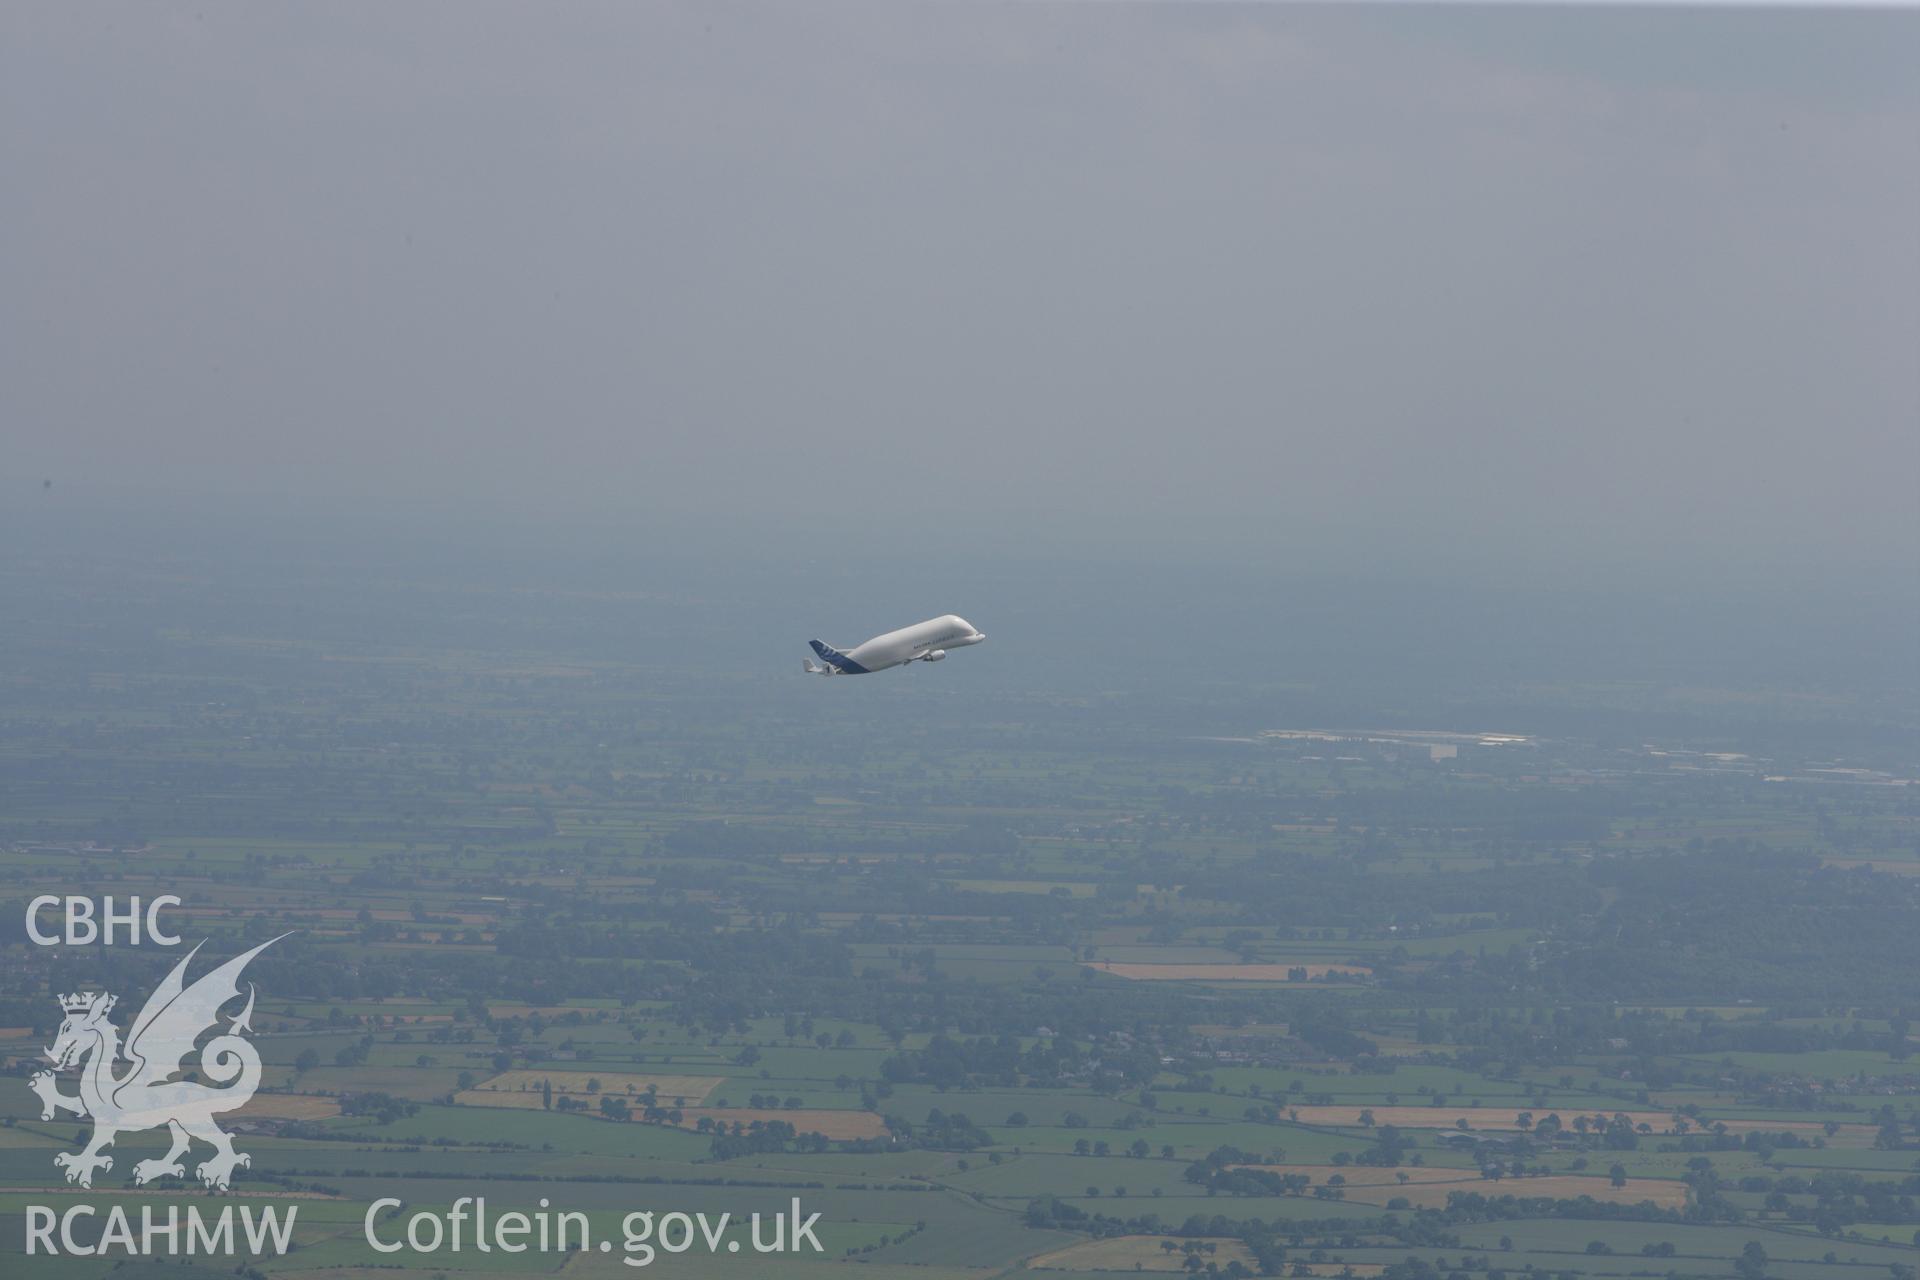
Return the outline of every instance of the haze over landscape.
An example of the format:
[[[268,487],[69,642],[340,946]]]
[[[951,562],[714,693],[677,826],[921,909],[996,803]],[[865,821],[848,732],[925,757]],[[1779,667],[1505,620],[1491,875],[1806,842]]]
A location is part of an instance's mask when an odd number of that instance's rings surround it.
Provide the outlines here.
[[[1912,13],[1348,9],[1255,5],[569,6],[562,18],[516,5],[256,7],[11,6],[0,61],[0,138],[15,192],[3,253],[10,473],[92,502],[374,498],[545,522],[740,530],[820,545],[1021,547],[1181,551],[1312,564],[1422,555],[1588,563],[1895,567],[1912,547],[1920,390],[1920,167],[1913,164],[1920,16]]]

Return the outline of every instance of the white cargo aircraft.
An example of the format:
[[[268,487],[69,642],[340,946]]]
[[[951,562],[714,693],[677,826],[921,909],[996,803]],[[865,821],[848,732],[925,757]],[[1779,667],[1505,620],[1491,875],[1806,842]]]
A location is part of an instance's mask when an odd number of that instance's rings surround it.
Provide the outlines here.
[[[980,643],[988,637],[958,615],[945,615],[875,637],[845,652],[816,639],[808,643],[824,665],[817,665],[811,660],[804,661],[807,673],[830,676],[844,674],[866,674],[917,661],[936,662],[944,659],[948,650]]]

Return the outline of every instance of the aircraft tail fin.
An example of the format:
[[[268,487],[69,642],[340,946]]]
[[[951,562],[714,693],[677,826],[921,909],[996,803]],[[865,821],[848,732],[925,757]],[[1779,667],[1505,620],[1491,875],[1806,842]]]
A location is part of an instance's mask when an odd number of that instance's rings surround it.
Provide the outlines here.
[[[810,646],[825,664],[841,674],[855,674],[866,673],[866,668],[853,661],[847,655],[817,639],[809,640]]]

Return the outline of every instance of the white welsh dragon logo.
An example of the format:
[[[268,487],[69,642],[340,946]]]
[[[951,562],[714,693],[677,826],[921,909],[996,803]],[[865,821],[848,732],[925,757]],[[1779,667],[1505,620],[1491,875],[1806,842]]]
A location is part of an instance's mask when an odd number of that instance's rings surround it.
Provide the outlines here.
[[[124,1047],[108,1016],[117,999],[107,993],[77,993],[60,998],[66,1015],[54,1044],[45,1051],[58,1072],[82,1064],[77,1098],[59,1093],[54,1072],[41,1070],[29,1082],[42,1101],[44,1121],[63,1110],[93,1119],[93,1133],[84,1150],[54,1156],[69,1182],[90,1188],[95,1170],[111,1170],[112,1158],[102,1154],[120,1132],[167,1126],[173,1145],[163,1158],[138,1161],[133,1170],[138,1185],[163,1176],[185,1177],[181,1160],[195,1138],[214,1147],[216,1153],[198,1166],[197,1177],[211,1189],[227,1190],[235,1167],[250,1165],[250,1156],[234,1151],[231,1138],[214,1123],[214,1116],[240,1108],[254,1095],[261,1078],[261,1061],[255,1048],[240,1033],[252,1031],[253,989],[248,983],[247,1004],[225,1034],[215,1036],[200,1049],[199,1076],[225,1087],[212,1087],[196,1080],[176,1079],[203,1032],[216,1029],[221,1007],[239,996],[239,977],[245,966],[278,937],[234,958],[187,986],[183,976],[199,945],[167,975],[130,1026]],[[122,1075],[114,1072],[122,1056],[131,1064]]]

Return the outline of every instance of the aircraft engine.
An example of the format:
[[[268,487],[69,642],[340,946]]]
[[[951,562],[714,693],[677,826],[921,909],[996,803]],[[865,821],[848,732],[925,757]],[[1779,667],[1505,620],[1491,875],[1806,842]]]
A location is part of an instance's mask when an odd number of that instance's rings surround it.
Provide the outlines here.
[[[928,662],[936,662],[944,659],[947,651],[935,649],[930,651],[924,655],[924,660]]]

